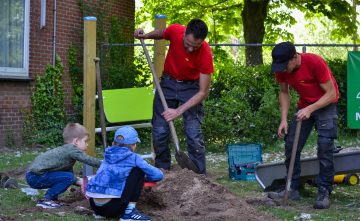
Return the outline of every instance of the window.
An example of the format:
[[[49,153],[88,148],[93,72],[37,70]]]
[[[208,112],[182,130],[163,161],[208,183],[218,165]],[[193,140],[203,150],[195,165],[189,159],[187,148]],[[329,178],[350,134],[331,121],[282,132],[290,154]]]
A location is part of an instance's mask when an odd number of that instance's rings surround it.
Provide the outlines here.
[[[1,0],[0,3],[0,78],[9,78],[28,77],[29,49],[29,4],[30,0]]]

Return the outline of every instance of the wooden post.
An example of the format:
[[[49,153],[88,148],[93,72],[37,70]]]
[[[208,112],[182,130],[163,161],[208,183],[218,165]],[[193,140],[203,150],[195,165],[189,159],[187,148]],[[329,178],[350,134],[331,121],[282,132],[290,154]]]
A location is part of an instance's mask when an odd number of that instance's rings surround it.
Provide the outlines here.
[[[86,153],[91,156],[95,156],[95,105],[96,83],[96,77],[94,59],[96,56],[96,17],[84,17],[84,44],[83,59],[84,81],[83,114],[83,124],[87,129],[89,133],[88,148]],[[84,175],[93,174],[92,169],[89,165],[84,168]]]
[[[154,67],[158,78],[160,78],[161,77],[164,65],[165,57],[165,50],[166,44],[165,46],[166,41],[162,39],[163,40],[155,40],[154,45],[155,43],[154,50]],[[162,29],[166,28],[166,21],[167,17],[164,15],[156,15],[155,18],[155,29]]]

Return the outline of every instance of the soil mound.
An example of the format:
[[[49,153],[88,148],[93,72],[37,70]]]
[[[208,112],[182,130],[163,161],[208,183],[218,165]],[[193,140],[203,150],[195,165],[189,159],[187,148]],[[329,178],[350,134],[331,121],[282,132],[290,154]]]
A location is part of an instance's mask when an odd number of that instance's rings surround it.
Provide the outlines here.
[[[211,221],[224,220],[277,220],[275,217],[265,214],[260,213],[243,199],[239,198],[235,196],[225,188],[213,182],[203,175],[196,174],[191,171],[186,169],[174,168],[174,170],[165,172],[165,178],[154,187],[144,192],[138,206],[141,211],[149,215],[155,220],[207,220]]]

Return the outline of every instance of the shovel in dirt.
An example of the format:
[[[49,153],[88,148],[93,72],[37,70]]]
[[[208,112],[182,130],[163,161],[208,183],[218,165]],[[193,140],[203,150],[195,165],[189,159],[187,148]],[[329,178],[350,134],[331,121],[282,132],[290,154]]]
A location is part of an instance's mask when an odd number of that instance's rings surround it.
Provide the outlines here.
[[[283,205],[286,206],[288,202],[288,194],[290,189],[292,176],[293,172],[294,165],[295,161],[296,153],[298,148],[298,144],[300,132],[301,128],[302,120],[298,120],[297,123],[296,127],[295,136],[293,144],[291,156],[290,161],[289,168],[287,176],[286,184],[285,189],[283,201]]]
[[[187,155],[187,154],[181,151],[180,150],[179,140],[178,139],[173,121],[170,121],[169,124],[170,129],[173,141],[175,145],[176,152],[175,154],[175,158],[181,168],[187,168],[197,173],[199,173],[198,169],[192,160]],[[162,90],[153,65],[150,59],[150,57],[143,39],[140,39],[146,58],[152,73],[153,79],[154,82],[164,108],[164,110],[168,110],[168,106],[166,102],[165,97]]]

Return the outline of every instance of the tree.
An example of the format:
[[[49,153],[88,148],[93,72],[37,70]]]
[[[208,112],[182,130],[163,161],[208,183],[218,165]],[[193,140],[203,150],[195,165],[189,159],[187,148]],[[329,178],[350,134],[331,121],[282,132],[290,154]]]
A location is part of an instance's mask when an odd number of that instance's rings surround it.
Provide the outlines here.
[[[169,23],[180,23],[185,24],[192,18],[196,17],[201,18],[207,22],[210,31],[209,40],[212,44],[227,41],[230,35],[239,37],[242,33],[245,44],[256,43],[274,43],[278,40],[293,40],[293,35],[285,31],[282,27],[283,25],[287,26],[295,24],[295,20],[291,14],[291,9],[297,9],[305,13],[305,18],[310,18],[314,16],[325,16],[334,22],[334,27],[332,27],[332,36],[336,38],[340,39],[344,36],[353,36],[357,31],[356,11],[350,1],[342,0],[314,0],[310,1],[306,0],[180,0],[176,1],[168,0],[143,0],[143,6],[137,13],[137,24],[153,19],[156,14],[164,14],[168,16]],[[250,66],[261,64],[263,63],[261,47],[247,47],[245,52],[246,56],[246,64]]]
[[[270,0],[261,0],[257,1],[249,0],[244,0],[244,7],[241,14],[242,18],[244,33],[244,38],[246,43],[262,43],[264,38],[265,32],[265,28],[264,23],[267,16],[267,12],[268,6]],[[262,51],[262,47],[253,47],[249,46],[245,48],[246,60],[246,64],[249,66],[259,64],[263,64]]]

